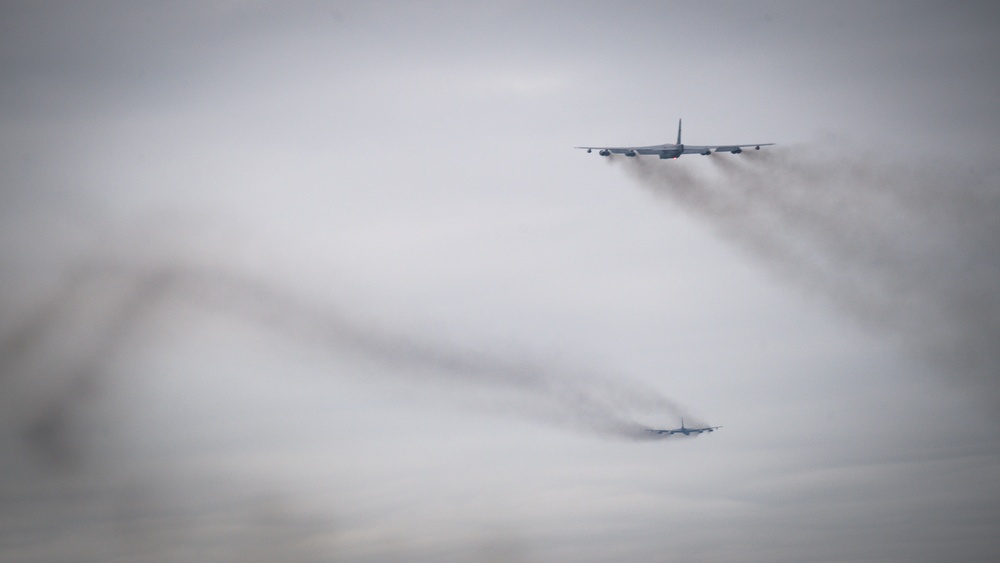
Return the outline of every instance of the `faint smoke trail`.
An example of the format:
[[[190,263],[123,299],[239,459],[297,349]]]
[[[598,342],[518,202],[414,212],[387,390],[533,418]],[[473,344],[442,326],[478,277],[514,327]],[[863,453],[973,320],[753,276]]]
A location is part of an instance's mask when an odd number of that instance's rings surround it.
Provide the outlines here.
[[[153,316],[167,316],[175,305],[184,304],[261,326],[303,346],[356,356],[381,365],[399,379],[460,389],[460,397],[472,398],[477,393],[489,393],[491,408],[506,414],[617,439],[640,440],[653,438],[635,418],[647,414],[683,416],[677,406],[655,390],[631,381],[556,368],[537,362],[514,360],[463,351],[425,339],[397,335],[364,326],[331,307],[260,281],[223,271],[177,266],[142,267],[106,264],[85,266],[69,275],[63,287],[43,307],[0,342],[0,382],[17,402],[4,405],[8,418],[13,411],[29,444],[51,461],[66,462],[74,457],[73,413],[82,408],[79,391],[97,386],[103,367],[122,347],[136,344],[137,329]]]
[[[719,235],[744,248],[803,287],[820,292],[869,326],[884,330],[939,365],[997,400],[1000,387],[1000,256],[995,247],[1000,238],[1000,191],[995,178],[936,161],[934,167],[915,168],[867,158],[837,158],[815,154],[805,148],[778,149],[736,157],[713,154],[709,169],[698,163],[662,162],[646,159],[617,159],[641,183],[690,212],[707,219]]]

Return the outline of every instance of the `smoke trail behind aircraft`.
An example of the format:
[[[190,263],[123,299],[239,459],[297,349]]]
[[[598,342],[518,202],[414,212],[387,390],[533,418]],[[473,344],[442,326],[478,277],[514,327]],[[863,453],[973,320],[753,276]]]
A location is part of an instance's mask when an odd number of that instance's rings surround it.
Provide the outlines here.
[[[137,329],[154,318],[170,317],[171,310],[193,306],[204,314],[221,314],[244,323],[257,325],[293,342],[331,354],[331,362],[344,355],[381,366],[376,372],[390,374],[399,382],[458,389],[458,400],[483,401],[484,407],[504,414],[615,439],[647,440],[652,438],[636,420],[643,415],[682,414],[675,404],[655,390],[629,380],[553,366],[537,361],[521,360],[464,351],[424,338],[404,336],[366,326],[331,306],[254,279],[224,271],[173,265],[141,267],[117,264],[90,264],[74,271],[43,307],[22,320],[0,343],[0,381],[17,401],[4,406],[9,425],[12,420],[35,450],[54,463],[68,463],[76,455],[73,416],[81,407],[80,389],[93,388],[102,376],[102,368],[125,346],[135,343]]]
[[[1000,238],[1000,196],[994,176],[938,161],[934,166],[905,166],[868,157],[836,158],[798,147],[748,154],[741,157],[711,156],[712,167],[641,159],[614,159],[645,186],[689,212],[708,221],[721,237],[743,248],[798,285],[823,295],[867,326],[891,335],[962,381],[974,384],[974,392],[985,391],[992,402],[1000,398],[1000,260],[994,246]]]

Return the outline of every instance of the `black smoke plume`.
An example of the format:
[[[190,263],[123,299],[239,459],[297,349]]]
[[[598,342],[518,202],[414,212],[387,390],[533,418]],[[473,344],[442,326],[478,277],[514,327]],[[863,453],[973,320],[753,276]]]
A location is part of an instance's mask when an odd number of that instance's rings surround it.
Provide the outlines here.
[[[124,347],[136,345],[150,319],[167,317],[182,305],[208,314],[223,315],[312,349],[326,351],[332,364],[346,356],[378,365],[377,372],[402,383],[446,388],[490,411],[616,439],[637,440],[652,439],[638,419],[643,416],[683,415],[677,406],[657,391],[627,379],[547,364],[541,361],[463,350],[429,338],[397,333],[365,324],[331,305],[245,275],[220,270],[174,265],[141,266],[95,262],[78,267],[42,306],[22,319],[0,342],[0,379],[11,397],[21,397],[7,406],[9,424],[15,424],[34,452],[59,465],[72,465],[78,453],[74,414],[86,406],[86,391],[102,387],[105,367]]]
[[[954,381],[960,381],[994,406],[1000,398],[1000,254],[996,246],[1000,238],[1000,188],[996,174],[945,162],[902,164],[871,156],[836,157],[817,153],[805,147],[779,148],[740,155],[712,155],[705,161],[667,161],[613,158],[644,186],[707,223],[721,237],[744,250],[803,289],[820,294],[867,327],[895,339],[929,361]]]

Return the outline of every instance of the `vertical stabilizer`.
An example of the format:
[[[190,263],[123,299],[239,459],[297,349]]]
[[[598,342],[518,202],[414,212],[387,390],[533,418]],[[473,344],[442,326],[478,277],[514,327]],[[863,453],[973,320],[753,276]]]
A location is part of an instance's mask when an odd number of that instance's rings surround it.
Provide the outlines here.
[[[678,122],[678,126],[677,139],[676,144],[679,145],[682,143],[681,140],[681,120],[680,118]]]

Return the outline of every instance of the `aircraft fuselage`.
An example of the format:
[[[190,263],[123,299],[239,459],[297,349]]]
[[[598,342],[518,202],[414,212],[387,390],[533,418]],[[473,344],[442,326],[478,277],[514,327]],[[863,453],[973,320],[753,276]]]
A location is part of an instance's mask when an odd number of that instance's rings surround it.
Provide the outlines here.
[[[597,150],[601,156],[609,157],[613,154],[620,154],[630,158],[642,155],[656,155],[660,159],[675,159],[685,154],[698,154],[706,156],[716,152],[739,154],[745,149],[753,148],[760,151],[761,146],[771,145],[772,143],[733,145],[686,145],[681,142],[681,124],[679,120],[678,125],[677,141],[675,144],[667,143],[658,145],[623,147],[575,147],[588,151]]]
[[[659,152],[659,159],[672,159],[677,158],[683,154],[684,149],[684,145],[676,145],[675,148],[668,149],[664,149]]]

